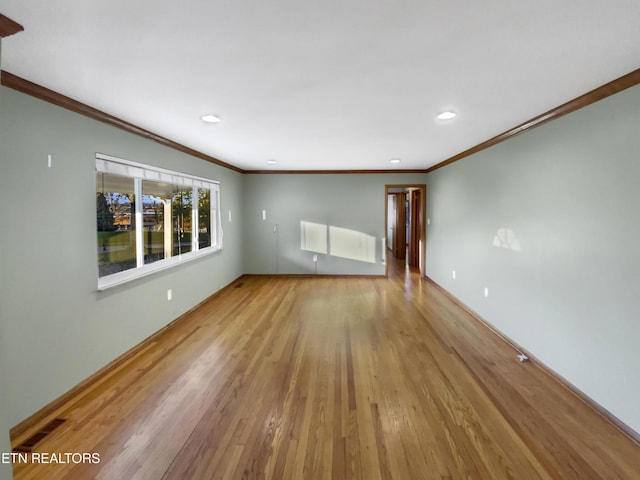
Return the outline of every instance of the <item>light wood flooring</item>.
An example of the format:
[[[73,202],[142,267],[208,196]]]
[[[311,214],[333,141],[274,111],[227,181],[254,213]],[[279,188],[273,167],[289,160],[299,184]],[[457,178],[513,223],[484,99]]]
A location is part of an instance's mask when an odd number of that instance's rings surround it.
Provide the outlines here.
[[[35,452],[98,452],[100,464],[15,465],[15,479],[270,479],[283,480],[348,479],[374,480],[379,479],[640,479],[640,448],[534,364],[517,362],[516,352],[420,276],[395,263],[390,268],[390,278],[301,278],[245,276],[181,320],[158,339],[80,395],[66,403],[52,415],[68,421],[35,446]]]

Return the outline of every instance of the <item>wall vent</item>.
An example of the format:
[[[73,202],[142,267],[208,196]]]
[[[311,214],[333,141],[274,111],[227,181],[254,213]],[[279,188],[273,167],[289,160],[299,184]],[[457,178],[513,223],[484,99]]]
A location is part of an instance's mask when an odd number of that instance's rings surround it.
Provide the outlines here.
[[[30,437],[21,444],[13,449],[13,451],[18,452],[32,452],[33,448],[41,441],[50,434],[67,421],[66,419],[56,418],[44,426],[36,433]]]

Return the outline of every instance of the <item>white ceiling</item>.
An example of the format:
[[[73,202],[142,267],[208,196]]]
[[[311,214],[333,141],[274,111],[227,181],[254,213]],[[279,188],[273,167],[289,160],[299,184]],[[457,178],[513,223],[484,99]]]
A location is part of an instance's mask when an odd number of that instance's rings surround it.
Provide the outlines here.
[[[374,0],[272,1],[220,0],[0,0],[0,13],[23,25],[25,30],[2,41],[2,69],[243,169],[425,169],[588,91],[640,67],[640,0],[541,0],[534,2],[507,0]],[[455,110],[459,117],[449,122],[435,120],[435,115],[446,108]],[[217,113],[223,121],[216,125],[204,124],[199,117],[207,113]],[[390,158],[401,158],[400,165],[390,165]],[[275,166],[266,165],[269,159],[278,160]]]

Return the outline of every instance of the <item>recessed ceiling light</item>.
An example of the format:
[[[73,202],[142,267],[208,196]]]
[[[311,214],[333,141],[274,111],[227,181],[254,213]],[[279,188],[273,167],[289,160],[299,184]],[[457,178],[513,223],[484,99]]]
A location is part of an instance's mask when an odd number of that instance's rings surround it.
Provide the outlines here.
[[[209,114],[205,115],[204,114],[201,118],[204,122],[211,123],[218,123],[222,120],[217,115]]]
[[[277,162],[276,160],[270,159],[272,160],[267,160],[267,164],[271,165],[275,165]]]
[[[449,111],[444,111],[437,115],[437,118],[441,120],[449,120],[455,118],[457,114],[453,112]]]
[[[398,164],[402,161],[401,160],[397,158],[394,158],[390,160],[390,163],[394,164]]]

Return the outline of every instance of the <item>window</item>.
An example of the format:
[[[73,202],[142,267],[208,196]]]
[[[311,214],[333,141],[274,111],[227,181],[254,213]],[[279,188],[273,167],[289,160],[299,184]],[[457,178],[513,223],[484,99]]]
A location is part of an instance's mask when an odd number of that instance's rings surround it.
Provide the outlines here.
[[[96,159],[96,196],[98,289],[104,289],[167,267],[220,250],[222,246],[222,236],[219,211],[219,182],[97,154]]]
[[[103,173],[98,173],[98,179],[96,201],[98,253],[98,263],[99,277],[105,276],[136,267],[136,253],[134,179]]]

